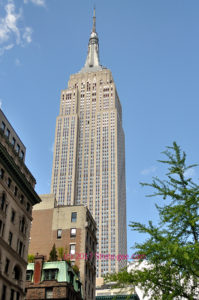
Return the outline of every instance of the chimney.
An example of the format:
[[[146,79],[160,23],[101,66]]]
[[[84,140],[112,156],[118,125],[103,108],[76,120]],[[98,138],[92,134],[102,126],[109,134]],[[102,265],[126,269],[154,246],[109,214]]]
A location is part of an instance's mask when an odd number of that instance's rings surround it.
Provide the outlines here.
[[[41,280],[42,268],[44,260],[44,256],[42,255],[40,255],[37,253],[34,259],[34,284],[36,284],[40,283]]]

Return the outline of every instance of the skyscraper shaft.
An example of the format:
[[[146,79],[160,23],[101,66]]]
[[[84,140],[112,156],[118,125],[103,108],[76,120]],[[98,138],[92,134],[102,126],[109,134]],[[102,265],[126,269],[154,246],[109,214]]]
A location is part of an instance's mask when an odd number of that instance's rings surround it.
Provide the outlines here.
[[[97,277],[99,278],[108,272],[118,271],[121,267],[125,265],[126,261],[117,256],[121,254],[126,254],[126,196],[125,173],[125,151],[124,134],[122,126],[122,111],[120,102],[112,75],[110,70],[100,65],[99,56],[99,45],[98,36],[96,32],[95,14],[94,12],[93,23],[93,28],[90,37],[88,47],[88,53],[85,64],[79,73],[70,76],[68,84],[68,88],[61,92],[60,112],[56,124],[54,153],[52,175],[51,192],[55,194],[59,205],[64,205],[83,204],[87,205],[98,225],[98,255],[96,260],[97,266]]]

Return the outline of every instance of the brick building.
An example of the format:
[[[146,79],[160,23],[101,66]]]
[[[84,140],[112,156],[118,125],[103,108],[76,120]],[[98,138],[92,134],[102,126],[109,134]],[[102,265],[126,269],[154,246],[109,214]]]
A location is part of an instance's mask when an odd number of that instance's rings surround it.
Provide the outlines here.
[[[24,299],[25,293],[25,281],[27,261],[30,227],[32,219],[32,206],[35,204],[40,202],[40,198],[36,193],[34,189],[36,181],[24,163],[25,159],[25,153],[26,149],[13,128],[1,110],[0,111],[0,194],[0,300],[20,300]]]
[[[40,299],[49,299],[78,300],[82,300],[81,291],[81,283],[78,274],[75,273],[73,268],[65,261],[44,262],[44,256],[40,255],[37,255],[33,263],[28,264],[26,275],[26,300]]]
[[[33,214],[33,221],[31,231],[31,237],[29,250],[29,254],[35,255],[37,252],[45,255],[47,259],[52,248],[53,244],[55,244],[57,249],[62,247],[66,253],[65,259],[70,259],[72,264],[76,264],[79,268],[82,285],[83,298],[87,300],[93,300],[95,296],[96,265],[95,255],[97,241],[96,238],[96,224],[87,207],[82,205],[68,206],[66,205],[58,206],[54,195],[50,194],[48,195],[40,195],[42,202],[34,207]]]

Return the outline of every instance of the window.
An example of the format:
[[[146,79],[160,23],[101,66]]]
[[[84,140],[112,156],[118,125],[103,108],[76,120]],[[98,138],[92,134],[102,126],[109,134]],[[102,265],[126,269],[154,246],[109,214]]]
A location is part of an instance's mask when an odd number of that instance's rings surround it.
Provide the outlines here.
[[[21,204],[25,203],[24,202],[24,197],[25,196],[21,195],[20,200]]]
[[[70,233],[70,237],[76,237],[76,228],[71,228]]]
[[[12,146],[15,147],[16,140],[13,136],[12,141]]]
[[[2,295],[2,299],[6,299],[6,288],[7,288],[4,284],[3,286]]]
[[[70,244],[70,254],[74,255],[75,253],[75,249],[76,245],[74,244]]]
[[[62,231],[62,229],[58,229],[57,232],[57,239],[61,239]]]
[[[28,201],[26,207],[27,212],[31,211],[30,210],[30,203]]]
[[[12,182],[10,178],[8,176],[7,184],[10,189],[11,186],[11,182]]]
[[[15,290],[11,289],[10,298],[10,300],[14,300],[14,291]]]
[[[20,147],[18,143],[16,149],[17,153],[21,152],[20,151]]]
[[[16,214],[14,210],[12,210],[11,215],[11,221],[13,224],[15,220],[15,216]]]
[[[56,269],[45,269],[44,272],[44,280],[56,280],[57,278],[58,270]]]
[[[7,275],[8,273],[10,261],[7,257],[6,259],[5,270],[4,271]]]
[[[33,271],[31,270],[27,270],[26,273],[26,281],[32,281]]]
[[[18,193],[18,189],[17,186],[15,186],[14,193],[14,194],[16,197]]]
[[[45,298],[48,299],[53,299],[53,288],[46,288],[45,291]]]
[[[9,232],[8,242],[11,247],[12,243],[13,233],[11,232]]]
[[[22,272],[19,266],[17,264],[14,268],[13,273],[13,278],[16,280],[20,280],[22,276]]]
[[[24,152],[22,150],[20,153],[20,158],[23,159],[24,159]]]
[[[9,139],[10,134],[10,130],[8,128],[6,131],[6,137],[8,137]]]
[[[2,169],[0,169],[0,178],[3,179],[4,177],[4,170]]]
[[[16,294],[16,300],[19,300],[20,298],[20,293],[18,291]]]
[[[0,207],[2,211],[4,211],[5,203],[5,195],[4,192],[1,198]]]
[[[4,133],[5,130],[6,125],[5,124],[2,120],[1,128]]]
[[[77,220],[77,212],[72,212],[71,217],[71,222],[76,222]]]
[[[23,243],[19,240],[18,239],[17,246],[17,251],[21,257],[23,254]]]

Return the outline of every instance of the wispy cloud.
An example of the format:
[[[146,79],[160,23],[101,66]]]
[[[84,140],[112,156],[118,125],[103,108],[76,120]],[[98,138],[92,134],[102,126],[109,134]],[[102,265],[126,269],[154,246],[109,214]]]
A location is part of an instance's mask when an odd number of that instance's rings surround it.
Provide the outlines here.
[[[0,108],[2,108],[2,99],[0,99]]]
[[[40,6],[45,6],[45,0],[24,0],[24,3],[32,2],[34,4]]]
[[[190,178],[191,176],[191,178],[195,176],[196,174],[196,172],[194,168],[192,168],[188,169],[187,171],[185,171],[184,175],[186,178]]]
[[[155,172],[157,169],[157,167],[155,166],[151,166],[151,167],[144,169],[141,171],[141,175],[148,175]]]
[[[25,27],[25,28],[19,25],[19,23],[23,16],[22,13],[22,9],[17,10],[16,12],[16,7],[14,1],[12,0],[7,0],[7,1],[4,7],[4,12],[5,12],[4,16],[0,18],[0,55],[3,55],[5,51],[12,49],[15,45],[19,45],[24,46],[24,44],[29,43],[32,41],[31,35],[33,30],[29,27]]]

